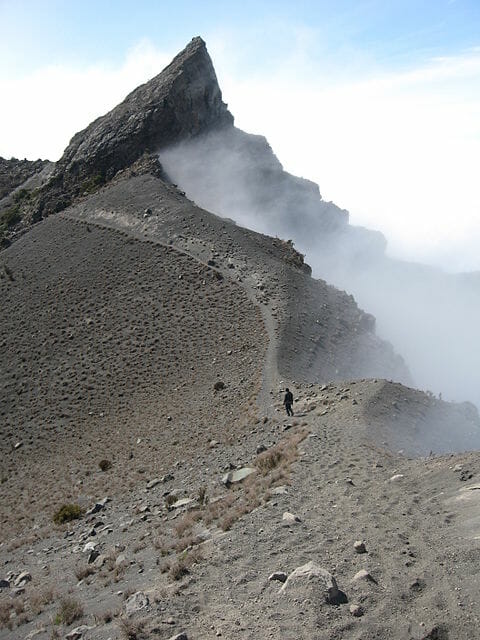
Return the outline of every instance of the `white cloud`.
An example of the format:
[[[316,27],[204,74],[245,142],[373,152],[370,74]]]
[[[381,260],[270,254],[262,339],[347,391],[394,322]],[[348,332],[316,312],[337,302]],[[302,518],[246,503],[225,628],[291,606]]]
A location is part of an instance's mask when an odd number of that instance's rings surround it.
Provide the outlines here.
[[[308,82],[285,70],[289,65],[279,65],[279,73],[274,76],[237,79],[224,71],[224,93],[237,117],[237,125],[247,130],[264,134],[287,169],[319,183],[323,196],[350,210],[352,222],[382,230],[389,240],[389,253],[405,258],[428,261],[452,270],[480,268],[479,239],[480,194],[477,187],[477,168],[480,149],[480,50],[456,57],[438,59],[411,71],[384,73],[340,82],[324,75],[312,76]]]

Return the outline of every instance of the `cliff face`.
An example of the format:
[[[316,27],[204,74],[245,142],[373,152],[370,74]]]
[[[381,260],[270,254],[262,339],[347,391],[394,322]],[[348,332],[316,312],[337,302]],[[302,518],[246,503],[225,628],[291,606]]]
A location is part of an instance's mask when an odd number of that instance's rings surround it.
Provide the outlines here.
[[[118,171],[130,166],[144,155],[163,147],[198,135],[203,132],[233,124],[233,118],[223,101],[213,65],[203,40],[197,36],[187,45],[161,73],[129,94],[125,100],[108,113],[97,119],[73,137],[47,183],[34,193],[8,230],[8,240],[15,238],[16,232],[23,232],[33,222],[64,209],[75,201],[77,197],[91,193],[110,180]]]
[[[125,100],[110,112],[94,121],[85,129],[74,136],[57,166],[56,176],[67,186],[89,177],[103,181],[109,180],[119,170],[135,161],[145,152],[152,151],[167,144],[197,135],[204,130],[233,123],[233,118],[224,103],[212,63],[203,40],[197,37],[157,76],[128,95]]]

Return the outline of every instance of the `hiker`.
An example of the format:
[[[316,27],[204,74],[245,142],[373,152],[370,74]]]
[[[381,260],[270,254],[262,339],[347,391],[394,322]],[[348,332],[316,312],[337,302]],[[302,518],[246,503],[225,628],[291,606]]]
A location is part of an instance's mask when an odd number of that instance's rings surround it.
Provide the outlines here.
[[[284,399],[284,403],[286,410],[288,416],[294,416],[292,408],[293,401],[294,401],[292,392],[287,387]]]

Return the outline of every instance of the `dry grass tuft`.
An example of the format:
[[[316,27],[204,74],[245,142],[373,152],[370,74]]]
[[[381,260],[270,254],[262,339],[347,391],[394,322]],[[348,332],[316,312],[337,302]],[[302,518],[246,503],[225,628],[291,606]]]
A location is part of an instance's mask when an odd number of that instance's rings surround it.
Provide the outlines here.
[[[81,604],[76,600],[70,597],[66,597],[61,600],[60,604],[60,608],[57,614],[56,618],[56,622],[65,624],[67,626],[71,624],[76,620],[80,619],[83,615],[83,608]]]
[[[184,552],[179,556],[176,559],[173,563],[169,564],[168,573],[169,578],[173,580],[179,580],[184,576],[188,574],[190,569],[193,565],[197,564],[204,558],[198,547],[188,552]]]
[[[191,531],[194,525],[201,517],[201,513],[197,510],[198,511],[191,511],[184,515],[174,526],[176,532],[178,537],[182,537],[187,533]]]
[[[32,611],[35,615],[39,615],[44,609],[45,605],[52,603],[54,601],[55,597],[54,591],[52,587],[45,587],[43,590],[35,592],[30,595],[30,604]]]
[[[134,621],[124,618],[122,618],[119,623],[119,627],[123,638],[127,640],[139,640],[144,637],[143,634],[143,630],[145,626],[145,621],[139,620]]]
[[[95,573],[95,568],[91,565],[82,565],[82,566],[75,568],[75,575],[78,581],[80,581]]]

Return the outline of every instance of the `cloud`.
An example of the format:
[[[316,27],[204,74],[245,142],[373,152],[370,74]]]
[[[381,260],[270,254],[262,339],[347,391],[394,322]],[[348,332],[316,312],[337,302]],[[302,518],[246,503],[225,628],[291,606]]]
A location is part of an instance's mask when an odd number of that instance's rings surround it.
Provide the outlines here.
[[[382,230],[389,240],[389,253],[408,259],[426,260],[450,270],[480,268],[480,257],[474,243],[461,244],[473,234],[479,239],[478,218],[480,211],[480,195],[477,188],[476,167],[480,151],[480,50],[474,49],[459,56],[434,59],[416,68],[386,72],[365,70],[348,78],[343,71],[341,81],[320,69],[306,80],[301,73],[295,74],[289,62],[278,61],[277,73],[238,78],[220,68],[225,96],[231,107],[239,127],[265,135],[287,170],[318,182],[324,197],[350,210],[352,222]]]
[[[62,154],[72,136],[96,118],[114,107],[134,88],[160,72],[172,58],[172,54],[160,51],[147,41],[141,41],[128,52],[122,64],[116,68],[102,63],[81,69],[69,67],[60,63],[41,68],[17,78],[0,78],[0,92],[2,99],[0,106],[0,156],[35,159],[39,157],[57,160]]]

